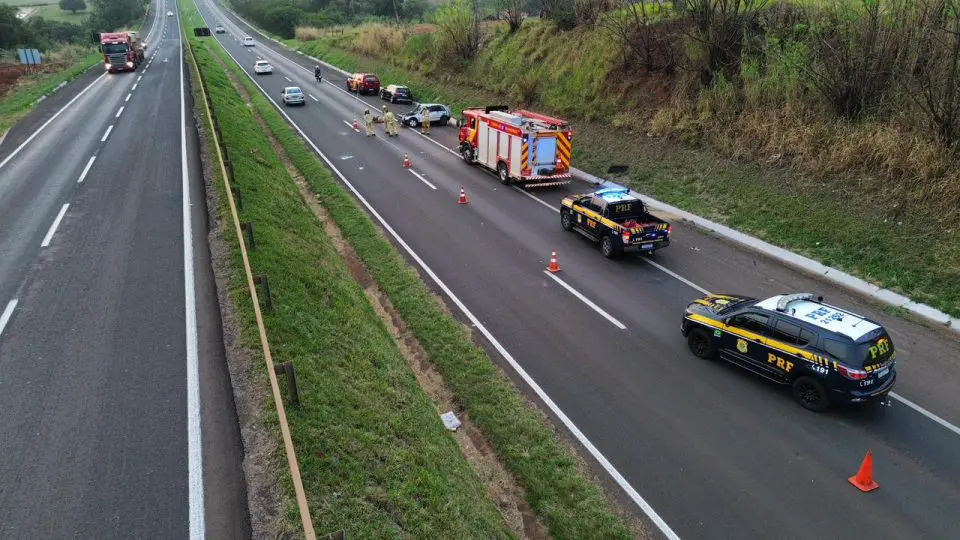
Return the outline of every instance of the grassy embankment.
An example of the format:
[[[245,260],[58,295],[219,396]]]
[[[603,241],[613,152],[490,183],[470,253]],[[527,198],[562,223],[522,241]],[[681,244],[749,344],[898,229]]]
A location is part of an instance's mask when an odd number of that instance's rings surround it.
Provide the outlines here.
[[[297,367],[305,405],[288,413],[317,532],[346,527],[348,536],[366,538],[402,535],[417,538],[495,538],[509,534],[451,436],[444,431],[437,412],[417,384],[387,332],[316,219],[311,216],[294,183],[224,72],[224,63],[252,97],[252,110],[269,126],[269,130],[405,322],[462,407],[524,489],[529,505],[536,510],[554,538],[628,538],[627,529],[614,515],[600,489],[580,474],[576,461],[560,443],[539,412],[527,402],[471,338],[468,330],[449,315],[368,217],[316,157],[213,41],[190,38],[207,83],[244,201],[243,220],[255,223],[258,249],[250,254],[255,272],[269,274],[277,312],[265,316],[276,360],[292,360]],[[239,310],[243,340],[255,351],[255,325],[235,248],[230,290]],[[183,1],[186,27],[194,24],[193,4]],[[291,489],[287,526],[296,522]],[[220,233],[235,242],[231,228]]]
[[[746,61],[743,70],[744,89],[735,92],[723,84],[690,97],[683,78],[624,71],[620,62],[620,45],[601,29],[561,31],[549,22],[530,20],[514,35],[508,35],[504,25],[493,28],[477,58],[456,73],[434,60],[432,28],[426,25],[399,28],[374,25],[330,31],[303,28],[286,44],[347,70],[377,72],[385,83],[407,83],[422,98],[447,102],[455,107],[500,102],[531,107],[572,118],[575,123],[574,157],[576,166],[600,176],[612,162],[631,165],[631,186],[666,202],[850,272],[960,317],[960,172],[954,155],[925,136],[874,116],[855,122],[834,118],[809,96],[816,95],[790,58],[769,56],[762,71],[755,60]]]

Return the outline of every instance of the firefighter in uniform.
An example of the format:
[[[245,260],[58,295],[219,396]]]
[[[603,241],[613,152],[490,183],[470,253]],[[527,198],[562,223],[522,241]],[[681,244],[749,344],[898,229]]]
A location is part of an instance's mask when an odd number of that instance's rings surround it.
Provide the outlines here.
[[[365,124],[366,134],[368,136],[374,136],[375,134],[374,130],[373,117],[368,107],[364,112],[363,116]]]
[[[428,135],[430,134],[430,112],[429,107],[423,106],[421,110],[421,133]]]
[[[383,106],[384,118],[386,129],[388,136],[394,137],[398,136],[396,121],[394,114],[388,110],[386,106]]]

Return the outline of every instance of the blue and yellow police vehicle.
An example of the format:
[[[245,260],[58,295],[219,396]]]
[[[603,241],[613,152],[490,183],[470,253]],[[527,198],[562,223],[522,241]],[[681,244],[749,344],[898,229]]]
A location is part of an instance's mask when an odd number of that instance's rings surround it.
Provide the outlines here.
[[[775,382],[791,386],[794,398],[806,409],[820,413],[833,404],[859,403],[884,399],[894,386],[896,378],[895,349],[890,337],[881,325],[865,317],[823,303],[821,298],[809,293],[777,295],[763,300],[747,297],[716,294],[696,300],[686,308],[680,328],[691,351],[700,358],[720,358]]]
[[[668,223],[654,216],[648,212],[642,200],[631,194],[629,189],[615,184],[608,183],[593,193],[570,195],[561,201],[561,225],[564,230],[577,232],[591,240],[599,243],[602,254],[609,259],[615,257],[626,251],[638,251],[644,253],[650,253],[668,246],[672,229]]]

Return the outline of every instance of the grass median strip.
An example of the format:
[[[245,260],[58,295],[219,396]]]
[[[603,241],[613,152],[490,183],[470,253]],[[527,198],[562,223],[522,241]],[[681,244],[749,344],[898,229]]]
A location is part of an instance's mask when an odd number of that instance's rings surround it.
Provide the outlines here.
[[[504,375],[472,340],[469,331],[450,315],[368,217],[247,78],[231,63],[230,68],[247,89],[256,112],[262,118],[293,164],[303,175],[320,202],[330,215],[446,381],[458,402],[492,445],[500,459],[524,487],[529,505],[536,510],[554,538],[628,538],[632,536],[626,525],[615,515],[609,502],[597,486],[583,475],[574,456],[564,447],[539,411],[527,403]],[[486,537],[482,532],[473,531],[460,537]],[[218,47],[215,52],[226,63],[232,62]]]
[[[255,271],[269,276],[276,311],[264,317],[276,361],[292,361],[297,368],[302,407],[288,409],[288,417],[312,514],[319,534],[344,529],[352,538],[507,538],[511,535],[477,477],[442,424],[432,403],[417,383],[389,333],[318,220],[305,205],[294,182],[257,120],[212,54],[210,43],[191,38],[198,65],[205,80],[243,199],[241,219],[255,224],[257,248],[249,254]],[[233,248],[230,289],[236,304],[243,344],[256,351],[256,330],[237,249]],[[288,532],[296,531],[298,520],[290,489],[285,521]],[[233,236],[225,227],[220,234]]]

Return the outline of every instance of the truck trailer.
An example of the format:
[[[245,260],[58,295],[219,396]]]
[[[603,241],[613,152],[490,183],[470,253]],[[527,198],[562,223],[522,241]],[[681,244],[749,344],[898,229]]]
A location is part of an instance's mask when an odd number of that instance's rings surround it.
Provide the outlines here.
[[[567,121],[523,110],[507,112],[508,107],[492,106],[490,107],[465,109],[459,123],[460,153],[466,163],[479,165],[496,172],[502,184],[516,183],[527,187],[541,187],[562,185],[571,183],[571,156],[572,132]]]

